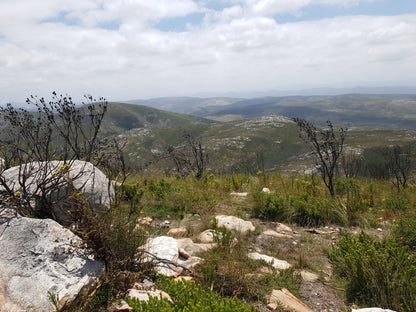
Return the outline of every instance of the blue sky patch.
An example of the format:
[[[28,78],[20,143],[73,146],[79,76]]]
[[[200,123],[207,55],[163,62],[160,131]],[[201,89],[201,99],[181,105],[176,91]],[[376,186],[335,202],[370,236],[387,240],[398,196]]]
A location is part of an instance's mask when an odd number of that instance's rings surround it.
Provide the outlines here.
[[[68,12],[66,11],[61,11],[57,16],[43,20],[42,19],[41,23],[61,23],[69,26],[78,25],[78,21],[76,19],[68,17]]]
[[[360,5],[348,7],[332,6],[320,4],[306,6],[297,13],[299,14],[281,14],[274,17],[277,23],[285,23],[305,21],[312,21],[349,15],[385,16],[387,16],[416,13],[416,0],[391,1],[387,0],[381,0],[383,1],[361,3]]]
[[[193,25],[200,25],[204,19],[205,13],[195,13],[186,16],[180,17],[166,18],[160,21],[154,25],[154,29],[155,28],[162,31],[183,32],[187,31],[188,30],[187,26],[188,24]]]
[[[114,20],[113,20],[106,22],[100,23],[96,26],[99,28],[110,30],[118,30],[121,24],[121,21],[118,19]]]

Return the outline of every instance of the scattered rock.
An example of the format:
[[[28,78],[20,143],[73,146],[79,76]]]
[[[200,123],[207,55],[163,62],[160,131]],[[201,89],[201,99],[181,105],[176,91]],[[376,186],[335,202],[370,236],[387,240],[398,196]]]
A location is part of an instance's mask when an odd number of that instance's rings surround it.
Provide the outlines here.
[[[116,306],[114,309],[115,309],[115,311],[121,312],[125,312],[133,310],[133,308],[129,306],[129,304],[124,300],[120,300],[120,301]]]
[[[374,307],[370,308],[356,309],[352,309],[352,312],[395,312],[395,311],[387,309],[377,308]]]
[[[266,187],[265,186],[262,190],[263,193],[270,194],[271,192],[269,188]]]
[[[167,299],[171,302],[171,297],[166,292],[158,290],[149,290],[151,291],[133,289],[129,289],[127,292],[127,296],[131,298],[135,298],[142,301],[148,301],[150,297],[155,297],[159,298],[161,297]]]
[[[278,232],[282,232],[293,233],[293,231],[290,227],[285,225],[281,223],[277,223],[276,226],[276,231]]]
[[[248,221],[232,216],[231,216],[220,215],[215,217],[217,222],[217,226],[220,227],[225,226],[226,229],[230,231],[236,231],[242,234],[247,234],[245,233],[255,231],[255,227],[253,226],[252,222]]]
[[[246,197],[248,194],[248,192],[231,192],[230,195],[241,197]]]
[[[217,245],[212,243],[210,244],[195,243],[189,238],[182,238],[176,240],[178,248],[179,248],[180,252],[184,254],[186,259],[187,257],[186,255],[190,256],[194,256],[197,255],[202,252],[207,251],[213,248],[213,247]]]
[[[284,270],[290,268],[291,266],[287,261],[281,260],[278,259],[273,257],[261,254],[256,252],[253,252],[248,254],[248,257],[255,260],[263,260],[270,264],[275,268],[279,270]]]
[[[151,225],[151,224],[153,220],[152,218],[148,217],[142,217],[144,218],[139,218],[137,221],[138,224],[141,225],[147,225],[147,226]]]
[[[275,231],[271,230],[265,230],[261,235],[274,237],[279,238],[292,238],[293,236],[289,234],[283,233],[279,233]]]
[[[94,260],[87,250],[82,247],[82,240],[67,229],[50,219],[38,219],[19,217],[14,217],[0,225],[0,276],[0,311],[56,311],[48,297],[48,291],[59,296],[59,308],[73,301],[80,292],[88,292],[98,280],[104,271],[104,263]]]
[[[190,257],[186,260],[178,259],[178,262],[177,260],[178,265],[182,266],[191,271],[192,271],[204,261],[205,260],[199,257]]]
[[[188,281],[192,281],[194,280],[192,276],[181,276],[176,278],[175,277],[175,281],[182,281],[180,280]]]
[[[219,235],[221,234],[215,231],[216,230],[209,229],[204,231],[197,236],[197,240],[201,242],[202,243],[214,243],[215,241],[214,237],[216,236],[214,235]]]
[[[313,312],[313,310],[311,309],[287,290],[287,289],[283,288],[280,290],[272,290],[271,294],[266,297],[268,303],[267,307],[271,310],[275,310],[281,305],[283,305],[285,309],[295,312]]]
[[[186,237],[188,233],[187,234],[187,229],[185,227],[181,227],[179,228],[172,228],[168,231],[167,235],[175,238],[184,237]]]
[[[300,273],[303,281],[306,282],[313,282],[318,280],[319,278],[317,274],[308,271],[302,270]]]

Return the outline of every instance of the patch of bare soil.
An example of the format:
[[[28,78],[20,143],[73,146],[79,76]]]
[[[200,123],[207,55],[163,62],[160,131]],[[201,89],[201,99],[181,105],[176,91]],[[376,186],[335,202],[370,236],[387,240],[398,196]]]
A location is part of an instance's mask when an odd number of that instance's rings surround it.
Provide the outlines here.
[[[341,311],[341,308],[348,308],[343,301],[337,293],[337,291],[339,292],[342,290],[336,290],[330,283],[319,280],[310,282],[303,282],[300,288],[300,291],[302,295],[302,301],[314,311],[317,312],[336,312]]]

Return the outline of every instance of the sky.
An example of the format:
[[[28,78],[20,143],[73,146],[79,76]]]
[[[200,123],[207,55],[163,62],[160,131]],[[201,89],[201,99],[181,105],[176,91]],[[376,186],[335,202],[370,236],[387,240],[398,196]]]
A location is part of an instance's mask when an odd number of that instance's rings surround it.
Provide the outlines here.
[[[98,98],[102,96],[111,101],[170,96],[193,96],[201,94],[219,95],[229,93],[266,92],[276,90],[296,90],[314,88],[343,88],[361,86],[416,86],[416,0],[411,0],[11,0],[0,0],[0,104],[10,102],[23,102],[30,94],[48,98],[53,91],[79,98],[86,93]]]

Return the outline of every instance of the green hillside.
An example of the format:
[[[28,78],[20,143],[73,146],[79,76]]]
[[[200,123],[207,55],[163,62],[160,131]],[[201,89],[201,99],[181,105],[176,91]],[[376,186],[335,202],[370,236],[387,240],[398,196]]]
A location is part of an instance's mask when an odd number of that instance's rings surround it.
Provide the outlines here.
[[[196,115],[217,120],[223,120],[224,116],[232,116],[239,119],[266,116],[272,114],[285,116],[290,118],[295,117],[303,118],[309,121],[317,124],[323,126],[328,119],[341,126],[370,127],[380,127],[410,129],[416,128],[416,95],[381,95],[347,94],[349,95],[327,96],[300,96],[278,97],[268,97],[242,100],[232,104],[224,106],[207,106],[194,113]]]
[[[183,146],[185,142],[182,134],[187,133],[200,140],[209,155],[210,162],[209,166],[210,170],[219,173],[238,171],[250,172],[267,171],[278,169],[286,171],[298,171],[307,170],[312,165],[308,147],[299,139],[297,127],[290,119],[275,115],[225,122],[214,123],[208,120],[191,116],[163,111],[144,106],[118,103],[110,103],[108,113],[105,119],[104,132],[108,136],[114,136],[126,142],[126,153],[130,161],[135,164],[144,164],[156,158],[165,155],[169,146],[178,147]],[[401,129],[366,127],[354,127],[349,129],[346,144],[348,150],[361,151],[368,147],[393,145],[416,140],[413,131]],[[161,161],[154,163],[154,169],[163,170],[172,165]],[[335,127],[339,127],[338,123],[334,122]]]

